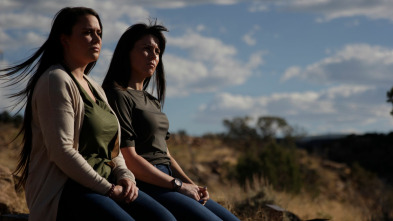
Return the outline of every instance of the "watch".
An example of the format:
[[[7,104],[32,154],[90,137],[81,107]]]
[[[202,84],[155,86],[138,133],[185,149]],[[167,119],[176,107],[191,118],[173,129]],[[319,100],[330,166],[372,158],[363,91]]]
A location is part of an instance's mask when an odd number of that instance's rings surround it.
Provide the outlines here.
[[[182,181],[180,179],[176,178],[175,177],[172,181],[173,188],[175,191],[179,191],[182,186]]]

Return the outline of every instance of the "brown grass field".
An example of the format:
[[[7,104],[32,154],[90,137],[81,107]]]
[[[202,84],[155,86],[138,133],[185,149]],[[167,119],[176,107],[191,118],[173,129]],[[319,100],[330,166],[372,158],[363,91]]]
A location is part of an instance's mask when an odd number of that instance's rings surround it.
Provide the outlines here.
[[[323,160],[317,157],[309,155],[304,151],[299,150],[300,162],[315,171],[321,176],[317,187],[310,189],[302,189],[300,193],[296,194],[276,190],[267,180],[255,178],[252,187],[248,186],[242,187],[235,181],[227,178],[227,168],[235,166],[241,153],[225,145],[219,139],[207,139],[187,137],[181,139],[175,136],[169,140],[168,146],[172,154],[190,177],[197,183],[208,187],[210,197],[220,203],[234,213],[242,220],[248,221],[255,220],[267,220],[264,208],[266,204],[273,204],[293,213],[303,220],[318,218],[322,218],[339,221],[359,221],[378,220],[373,218],[379,212],[374,199],[365,199],[359,195],[347,177],[351,172],[349,168],[343,165]],[[18,142],[9,143],[19,130],[10,125],[0,125],[0,165],[15,170],[20,149]],[[28,213],[23,193],[22,191],[12,203],[12,213]],[[376,197],[381,195],[376,189]]]

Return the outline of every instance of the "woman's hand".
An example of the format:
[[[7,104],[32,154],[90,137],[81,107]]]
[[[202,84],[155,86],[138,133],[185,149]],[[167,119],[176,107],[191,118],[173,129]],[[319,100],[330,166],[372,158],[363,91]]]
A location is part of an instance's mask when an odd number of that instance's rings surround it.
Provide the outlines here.
[[[119,180],[118,184],[122,186],[123,188],[122,195],[123,193],[123,200],[127,203],[129,203],[135,200],[138,196],[138,191],[139,189],[134,182],[127,178]]]
[[[116,201],[121,202],[119,201],[123,201],[127,203],[134,201],[138,196],[138,188],[130,179],[126,178],[125,179],[121,179],[118,183],[120,184],[118,185],[116,185],[113,191],[113,194],[111,194],[111,198]]]
[[[186,183],[183,182],[183,183],[180,189],[179,188],[179,192],[185,195],[198,201],[200,200],[199,188],[198,186],[194,184]]]
[[[199,192],[200,198],[199,202],[203,205],[205,205],[205,204],[209,198],[209,194],[207,190],[207,187],[206,186],[204,187],[199,186],[198,189],[199,187]]]
[[[108,196],[112,199],[118,202],[122,201],[124,198],[122,193],[123,191],[123,187],[119,185],[116,185],[114,189],[113,188],[113,192]]]

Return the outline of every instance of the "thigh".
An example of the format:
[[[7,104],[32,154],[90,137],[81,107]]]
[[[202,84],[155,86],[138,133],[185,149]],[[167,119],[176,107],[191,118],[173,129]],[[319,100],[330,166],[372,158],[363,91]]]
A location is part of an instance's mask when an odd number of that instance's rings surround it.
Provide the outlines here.
[[[153,192],[146,192],[164,206],[175,216],[177,220],[198,220],[203,221],[201,220],[209,221],[222,220],[206,207],[201,204],[195,200],[178,192],[167,190],[163,188],[157,188]]]
[[[207,208],[223,220],[230,221],[239,221],[239,219],[229,211],[225,208],[216,202],[210,199],[206,202],[205,207]]]
[[[168,209],[167,209],[157,201],[145,193],[143,191],[139,190],[137,199],[134,201],[128,204],[124,203],[120,204],[124,210],[126,210],[131,216],[137,220],[142,220],[171,221],[175,221],[176,219]]]
[[[133,221],[135,220],[114,201],[108,197],[102,195],[94,192],[72,181],[68,181],[65,186],[62,193],[59,204],[58,208],[57,221],[73,220],[77,221],[94,220],[103,220],[126,221]]]

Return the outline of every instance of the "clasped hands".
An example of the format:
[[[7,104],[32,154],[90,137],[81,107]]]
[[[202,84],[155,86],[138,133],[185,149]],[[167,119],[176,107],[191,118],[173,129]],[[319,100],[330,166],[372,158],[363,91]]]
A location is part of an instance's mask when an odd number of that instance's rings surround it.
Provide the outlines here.
[[[124,202],[129,203],[135,200],[138,196],[138,191],[139,189],[134,182],[127,178],[119,180],[118,185],[115,186],[113,193],[111,196],[112,199],[119,202]],[[198,201],[203,205],[205,205],[205,204],[209,198],[209,194],[206,187],[196,186],[198,185],[188,183],[184,183],[179,191],[179,192],[194,199]]]
[[[124,202],[129,203],[135,200],[138,196],[138,191],[139,189],[134,182],[127,178],[126,178],[119,180],[118,184],[115,187],[112,195],[111,196],[112,199],[119,202]]]
[[[203,205],[205,205],[205,204],[209,198],[209,194],[206,187],[196,186],[198,185],[187,183],[183,183],[182,187],[180,188],[179,192],[194,199],[198,201]]]

